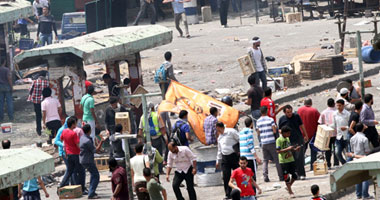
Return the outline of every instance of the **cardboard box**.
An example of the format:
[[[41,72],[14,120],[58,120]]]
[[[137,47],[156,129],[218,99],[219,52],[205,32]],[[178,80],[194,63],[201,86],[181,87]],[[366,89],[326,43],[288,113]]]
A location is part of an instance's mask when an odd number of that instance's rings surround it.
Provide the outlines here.
[[[82,197],[82,189],[81,185],[72,185],[70,186],[66,186],[58,189],[58,193],[59,199],[73,199]]]
[[[132,95],[143,94],[147,94],[148,92],[143,86],[139,85],[138,86],[134,91],[132,94]],[[142,101],[140,97],[136,98],[131,98],[130,101],[136,108],[139,108],[142,103]]]
[[[324,175],[328,173],[328,170],[326,161],[321,162],[315,161],[313,164],[313,171],[315,176],[318,175]]]
[[[127,112],[117,112],[115,115],[115,124],[121,124],[123,127],[123,131],[122,133],[124,134],[129,133],[127,134],[131,133],[131,127],[129,113]]]
[[[255,67],[254,69],[253,64],[250,56],[249,55],[249,54],[246,55],[239,58],[238,57],[238,61],[244,76],[248,76],[255,72],[256,72]]]

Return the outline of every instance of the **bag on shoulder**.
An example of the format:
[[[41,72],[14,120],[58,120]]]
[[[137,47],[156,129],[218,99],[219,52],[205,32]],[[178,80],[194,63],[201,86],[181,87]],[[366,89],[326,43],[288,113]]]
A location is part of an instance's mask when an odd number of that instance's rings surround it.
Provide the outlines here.
[[[172,140],[179,146],[180,146],[184,145],[186,141],[185,138],[182,137],[181,130],[180,130],[183,125],[186,125],[184,124],[186,123],[181,121],[180,123],[176,123],[175,128],[174,128],[172,133],[171,140]],[[178,124],[180,125],[177,125]]]
[[[149,128],[150,136],[156,136],[157,134],[157,130],[156,132],[155,127],[152,117],[149,117],[148,121],[149,123]]]
[[[165,66],[163,63],[158,70],[157,69],[154,77],[155,84],[156,83],[158,83],[163,82],[167,80],[166,77],[166,71]]]

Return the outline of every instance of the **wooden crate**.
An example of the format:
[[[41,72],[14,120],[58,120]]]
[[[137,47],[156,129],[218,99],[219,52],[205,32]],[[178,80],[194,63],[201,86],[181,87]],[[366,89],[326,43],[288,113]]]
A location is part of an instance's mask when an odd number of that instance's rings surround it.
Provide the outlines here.
[[[58,189],[58,193],[59,199],[71,199],[78,198],[82,197],[82,189],[81,185],[73,185],[69,186],[66,186]]]
[[[318,125],[317,132],[315,137],[314,146],[320,150],[323,151],[329,150],[330,135],[334,132],[334,129],[326,125]]]
[[[288,88],[296,87],[300,85],[300,76],[296,74],[290,74],[286,76],[284,76],[284,86]]]
[[[313,164],[313,171],[315,176],[318,175],[324,175],[328,173],[327,162],[325,161],[321,162],[315,161]]]
[[[101,157],[99,158],[94,158],[96,166],[99,171],[102,170],[109,170],[108,162],[109,158],[110,157]]]
[[[253,66],[252,60],[249,54],[246,55],[239,58],[238,57],[238,61],[244,76],[248,76],[255,72],[256,72],[256,70]]]
[[[126,134],[132,133],[131,132],[131,128],[129,114],[128,112],[117,112],[115,115],[115,123],[117,124],[121,124],[123,127],[123,132],[121,133]]]

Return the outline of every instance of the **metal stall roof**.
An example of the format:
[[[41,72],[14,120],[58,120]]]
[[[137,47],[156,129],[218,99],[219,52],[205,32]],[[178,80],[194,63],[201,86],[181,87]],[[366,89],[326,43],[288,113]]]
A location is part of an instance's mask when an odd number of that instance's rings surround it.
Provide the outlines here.
[[[351,186],[362,182],[362,181],[371,179],[374,174],[380,173],[380,151],[379,153],[375,153],[360,159],[355,160],[347,163],[337,170],[330,175],[330,181],[331,191],[334,192]]]
[[[14,58],[20,69],[30,68],[38,65],[45,64],[48,57],[65,57],[68,63],[72,58],[77,59],[77,58],[82,59],[85,64],[91,64],[104,61],[121,60],[125,59],[129,55],[148,49],[167,44],[172,41],[172,30],[160,25],[150,25],[148,26],[143,26],[123,27],[111,28],[63,41],[60,43],[50,45],[25,51],[21,53]]]
[[[33,10],[32,6],[30,2],[25,0],[16,0],[12,1],[0,1],[0,24],[3,24],[8,22],[12,22],[19,19],[20,18],[25,18],[33,15]]]
[[[7,188],[39,176],[48,174],[54,172],[54,158],[50,155],[37,148],[20,148],[18,149],[12,149],[0,150],[0,189]]]

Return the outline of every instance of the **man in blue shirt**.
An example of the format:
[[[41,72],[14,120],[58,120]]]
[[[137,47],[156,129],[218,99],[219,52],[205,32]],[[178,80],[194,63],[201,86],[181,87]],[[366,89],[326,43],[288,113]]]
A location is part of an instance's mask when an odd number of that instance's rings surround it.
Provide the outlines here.
[[[90,181],[90,185],[88,195],[88,199],[97,199],[98,197],[96,193],[95,192],[99,182],[100,176],[95,163],[94,158],[94,153],[100,150],[104,141],[104,137],[101,137],[101,141],[95,149],[95,147],[93,143],[93,140],[90,135],[91,135],[91,127],[89,124],[85,124],[82,128],[85,134],[80,139],[80,156],[79,154],[80,163],[83,167],[89,171],[91,176]]]
[[[191,136],[190,135],[190,127],[187,120],[188,120],[188,112],[185,110],[181,110],[179,114],[179,118],[181,118],[174,124],[173,128],[173,132],[175,132],[178,128],[180,133],[179,135],[179,139],[181,143],[182,144],[178,146],[189,146],[189,141],[192,142],[193,140]]]
[[[163,3],[167,3],[171,2],[173,7],[175,24],[176,28],[180,34],[180,37],[183,37],[183,32],[179,25],[180,25],[180,20],[182,19],[184,23],[185,27],[185,36],[186,38],[190,38],[187,21],[187,19],[183,5],[184,2],[189,2],[192,0],[164,0]]]

